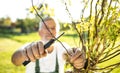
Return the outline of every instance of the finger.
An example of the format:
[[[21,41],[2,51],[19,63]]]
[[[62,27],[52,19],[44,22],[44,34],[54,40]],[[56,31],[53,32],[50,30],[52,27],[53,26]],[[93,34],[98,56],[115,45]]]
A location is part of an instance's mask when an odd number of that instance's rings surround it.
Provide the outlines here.
[[[77,49],[78,48],[72,48],[72,49],[68,51],[71,57],[72,56],[75,54],[75,53]]]
[[[47,56],[48,52],[46,49],[42,55],[42,57],[43,57]]]
[[[29,58],[31,61],[35,61],[35,58],[33,54],[31,46],[29,46],[25,49],[27,50],[27,54]]]
[[[49,54],[52,53],[52,52],[54,48],[55,47],[51,46],[50,47],[46,49]]]
[[[68,50],[69,56],[72,56],[74,52],[73,52],[72,48],[71,50]]]
[[[73,53],[75,53],[77,49],[78,48],[73,48],[72,51],[73,49]]]
[[[39,41],[40,42],[37,42],[38,47],[40,56],[42,57],[42,56],[45,52],[44,48],[43,43]]]
[[[62,56],[64,60],[69,61],[69,58],[68,53],[64,52]]]
[[[37,43],[32,43],[32,50],[33,54],[37,60],[38,59],[40,58],[39,50],[37,46]]]
[[[28,55],[27,54],[26,48],[24,49],[23,50],[23,54],[25,58],[26,61],[30,60],[29,59]]]
[[[75,64],[84,63],[84,61],[83,57],[78,57],[76,60],[75,59],[73,63]]]
[[[78,69],[85,67],[84,66],[84,64],[82,63],[78,63],[74,64],[74,67]]]
[[[81,53],[78,49],[72,56],[70,62],[73,63],[78,57],[82,55],[82,51]]]

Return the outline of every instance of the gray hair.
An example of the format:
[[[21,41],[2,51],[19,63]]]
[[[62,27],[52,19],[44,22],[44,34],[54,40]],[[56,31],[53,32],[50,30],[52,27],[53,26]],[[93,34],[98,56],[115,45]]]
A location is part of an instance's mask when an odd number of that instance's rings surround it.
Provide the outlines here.
[[[54,21],[56,25],[56,29],[57,33],[59,32],[60,28],[60,26],[57,20],[53,17],[48,17],[42,20],[45,20],[43,21],[53,20]],[[44,24],[41,20],[39,23],[39,29],[40,31],[43,26]]]

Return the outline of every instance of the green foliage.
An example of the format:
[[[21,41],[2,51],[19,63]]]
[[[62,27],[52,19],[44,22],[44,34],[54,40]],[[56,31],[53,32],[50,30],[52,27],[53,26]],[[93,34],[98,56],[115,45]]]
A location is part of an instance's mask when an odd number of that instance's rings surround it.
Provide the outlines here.
[[[4,21],[4,25],[7,26],[11,26],[11,22],[12,24],[10,17],[7,17]]]
[[[15,20],[17,21],[13,23],[9,17],[5,18],[1,18],[0,21],[0,33],[13,33],[11,34],[16,33],[27,33],[37,31],[38,29],[39,24],[39,20],[36,18],[30,19],[32,18],[19,19]]]
[[[38,25],[39,27],[37,19],[33,19],[27,18],[26,19],[22,20],[24,19],[19,19],[16,21],[16,25],[18,25],[15,27],[20,28],[21,28],[21,33],[27,33],[32,32],[38,30]]]
[[[120,47],[119,40],[117,41],[118,38],[120,38],[120,19],[120,11],[119,13],[120,2],[116,0],[112,1],[114,0],[106,1],[108,0],[96,0],[98,1],[91,0],[87,0],[85,1],[83,0],[83,3],[85,4],[82,11],[83,12],[80,19],[79,18],[77,22],[74,22],[74,20],[72,20],[72,24],[70,28],[75,31],[76,31],[80,40],[79,42],[81,42],[81,46],[78,47],[80,47],[86,52],[86,56],[88,60],[88,64],[87,69],[83,69],[83,70],[84,73],[88,73],[101,72],[99,73],[103,72],[104,73],[104,72],[108,73],[115,69],[115,68],[120,67],[120,63],[119,60],[105,66],[98,66],[103,63],[105,64],[107,62],[112,62],[110,61],[114,58],[120,57]],[[89,15],[90,14],[88,17],[84,17],[84,14],[85,8],[86,10],[88,6],[92,6],[88,8],[90,9]],[[70,13],[69,11],[69,7],[68,9],[66,5],[66,10]],[[78,70],[77,72],[83,71],[82,70]],[[73,17],[70,14],[69,15],[70,17]],[[95,5],[94,3],[95,1]]]
[[[70,24],[64,23],[60,23],[60,30],[65,30],[70,29]]]
[[[43,3],[41,4],[37,3],[40,5],[37,5],[37,4],[29,8],[29,11],[34,14],[37,15],[38,13],[41,17],[42,15],[42,19],[43,18],[51,16],[54,16],[55,14],[54,13],[54,9],[50,7],[49,7],[47,3]]]

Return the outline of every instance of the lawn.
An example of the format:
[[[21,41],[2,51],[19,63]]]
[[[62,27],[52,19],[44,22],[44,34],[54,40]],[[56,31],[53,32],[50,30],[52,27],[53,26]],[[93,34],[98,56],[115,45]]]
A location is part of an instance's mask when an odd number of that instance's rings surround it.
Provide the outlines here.
[[[36,41],[40,39],[37,33],[32,33],[28,34],[15,35],[5,34],[0,34],[0,73],[25,73],[25,68],[24,66],[20,66],[18,67],[12,64],[11,61],[11,57],[14,51],[18,49],[19,47],[28,42]],[[72,35],[66,34],[64,36],[60,38],[61,41],[66,42],[73,47],[75,46],[79,46],[80,45],[76,43],[78,43],[78,39],[76,35]],[[120,72],[120,68],[116,69],[111,73],[118,73]],[[116,61],[120,61],[120,60],[117,59],[120,57],[119,55],[115,60]],[[109,61],[112,62],[114,61]],[[77,38],[74,38],[75,37]]]
[[[23,34],[21,35],[9,35],[7,34],[3,35],[3,33],[0,37],[0,73],[25,73],[25,67],[24,66],[20,66],[18,67],[12,64],[11,61],[11,57],[14,51],[16,50],[25,43],[29,42],[34,40],[34,41],[38,39],[38,37],[35,38],[35,36],[38,34],[36,33],[32,33],[28,35]]]
[[[0,38],[0,73],[24,73],[25,69],[23,66],[19,67],[14,66],[11,62],[11,56],[14,51],[23,44],[21,43],[20,43],[14,40],[12,40],[8,38]]]

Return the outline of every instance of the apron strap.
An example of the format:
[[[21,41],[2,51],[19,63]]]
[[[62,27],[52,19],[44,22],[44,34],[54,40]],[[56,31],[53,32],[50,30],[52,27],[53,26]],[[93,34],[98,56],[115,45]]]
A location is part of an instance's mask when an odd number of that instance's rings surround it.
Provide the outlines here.
[[[39,61],[39,59],[36,60],[35,69],[35,73],[40,73]]]
[[[59,73],[59,65],[58,61],[57,50],[56,51],[56,64],[55,69],[55,73]]]
[[[52,73],[59,73],[59,65],[58,61],[57,50],[56,52],[56,62],[55,71],[53,72],[49,72]],[[35,69],[35,73],[40,73],[40,70],[39,59],[36,60]]]

